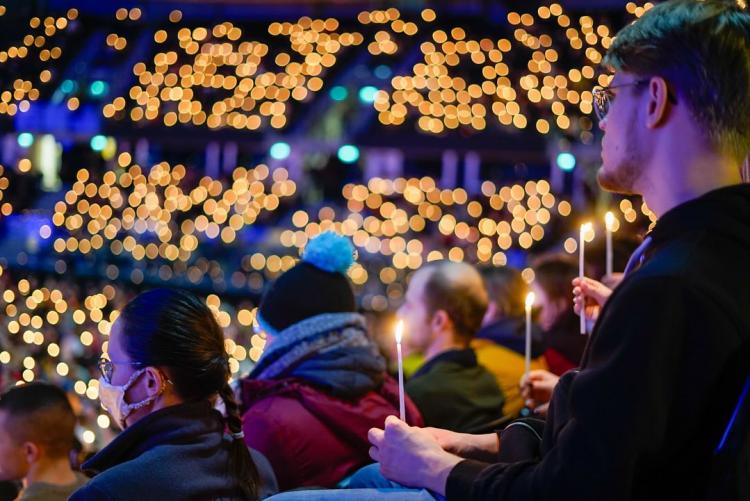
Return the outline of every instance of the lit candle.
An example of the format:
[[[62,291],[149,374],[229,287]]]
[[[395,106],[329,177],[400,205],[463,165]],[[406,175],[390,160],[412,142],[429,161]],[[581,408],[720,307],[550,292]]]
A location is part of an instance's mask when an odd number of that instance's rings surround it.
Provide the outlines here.
[[[535,300],[535,296],[534,292],[529,292],[526,297],[525,303],[526,321],[525,353],[525,380],[528,380],[528,375],[530,371],[531,361],[532,330],[532,322],[531,318],[532,308]]]
[[[606,276],[611,277],[613,273],[613,256],[612,235],[614,224],[614,217],[613,213],[608,211],[605,216],[606,236]]]
[[[585,237],[591,229],[592,227],[591,223],[581,224],[579,240],[579,277],[580,281],[583,281],[584,275],[584,255]],[[581,307],[580,318],[580,334],[586,334],[585,304],[585,300]]]
[[[399,402],[400,420],[405,421],[404,385],[403,371],[402,348],[401,343],[404,329],[403,320],[399,320],[396,326],[395,335],[397,346],[398,370],[399,394]]]

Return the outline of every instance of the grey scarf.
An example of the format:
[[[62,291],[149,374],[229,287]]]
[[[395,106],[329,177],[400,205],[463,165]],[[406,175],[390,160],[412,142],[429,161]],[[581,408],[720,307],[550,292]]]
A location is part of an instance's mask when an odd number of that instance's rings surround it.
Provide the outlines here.
[[[272,343],[264,353],[250,374],[250,379],[280,379],[284,377],[297,377],[327,389],[335,395],[343,397],[356,397],[379,386],[385,375],[385,362],[367,335],[365,320],[361,315],[354,313],[320,314],[297,323],[275,335]]]

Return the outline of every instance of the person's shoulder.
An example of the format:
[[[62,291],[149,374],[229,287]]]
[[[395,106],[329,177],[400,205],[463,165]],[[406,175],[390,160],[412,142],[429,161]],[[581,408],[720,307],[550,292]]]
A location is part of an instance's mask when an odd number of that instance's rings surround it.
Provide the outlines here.
[[[656,346],[662,343],[683,342],[687,339],[697,340],[706,338],[706,330],[716,325],[728,326],[728,319],[734,315],[727,314],[725,306],[698,284],[679,275],[652,275],[635,273],[623,281],[615,290],[607,302],[596,324],[595,331],[590,344],[592,354],[600,348],[620,349],[624,346],[639,346],[644,349],[648,346]]]
[[[747,249],[738,249],[724,239],[719,240],[707,230],[700,232],[693,232],[671,241],[658,243],[652,254],[648,258],[641,267],[631,274],[635,277],[673,279],[698,287],[705,283],[708,276],[727,266],[734,267],[738,251],[744,254]]]
[[[719,314],[735,316],[740,312],[734,303],[733,288],[723,283],[724,278],[713,275],[708,276],[700,269],[688,270],[679,269],[655,270],[646,268],[638,270],[622,282],[615,290],[605,306],[605,311],[619,311],[626,310],[632,314],[660,311],[664,314],[688,314],[693,316],[699,313],[712,316]]]
[[[485,366],[480,363],[471,371],[466,373],[470,377],[475,378],[478,382],[485,383],[489,381],[496,382],[496,377],[495,379],[493,372],[489,368]]]
[[[660,247],[646,263],[632,274],[632,281],[637,285],[643,285],[640,280],[646,280],[645,284],[655,286],[662,290],[679,289],[683,291],[683,297],[701,298],[704,307],[721,310],[723,314],[745,319],[741,323],[747,323],[746,311],[747,284],[750,279],[750,268],[743,265],[750,248],[723,236],[714,238],[708,231],[691,234]]]
[[[307,391],[303,394],[288,394],[269,396],[253,403],[246,408],[242,416],[246,440],[250,445],[257,446],[273,442],[281,437],[287,437],[292,436],[296,433],[303,433],[317,419],[312,411],[304,404],[302,400],[319,404],[331,398],[322,392],[318,392],[313,389],[314,393]]]
[[[678,291],[685,292],[692,288],[691,281],[678,271],[648,269],[644,268],[638,270],[623,280],[614,291],[608,302],[622,302],[637,301],[645,296],[650,297],[663,295]]]
[[[670,319],[676,321],[691,318],[705,319],[717,315],[721,309],[699,283],[678,274],[642,274],[637,272],[628,277],[616,288],[606,304],[597,324],[606,325],[608,330],[634,329],[638,325],[637,331],[644,332],[651,330],[647,327],[662,328],[650,323],[656,319],[662,319],[662,324]],[[691,325],[697,328],[704,322],[696,322]]]
[[[416,375],[407,380],[404,386],[406,391],[410,396],[414,396],[416,394],[420,395],[431,390],[435,386],[436,382],[435,375],[439,380],[439,373],[431,371]]]
[[[20,493],[16,501],[55,501],[59,499],[67,498],[86,484],[89,479],[80,473],[75,472],[75,481],[69,484],[60,485],[56,484],[51,484],[44,482],[32,483]]]
[[[517,351],[509,347],[487,339],[474,339],[471,345],[475,353],[480,364],[488,368],[493,368],[504,367],[509,363],[518,361],[523,359],[524,354]]]
[[[478,356],[481,353],[489,352],[494,353],[501,353],[505,351],[509,351],[509,348],[492,340],[488,339],[478,339],[476,338],[471,341],[471,347]]]
[[[467,370],[471,370],[455,362],[444,360],[437,360],[431,364],[428,370],[411,378],[406,384],[406,391],[411,395],[416,393],[423,396],[440,394],[444,394],[452,389],[457,381]]]
[[[296,413],[301,412],[304,408],[300,401],[302,394],[321,393],[314,388],[305,388],[293,382],[294,386],[293,390],[281,391],[266,395],[259,399],[247,403],[243,416],[246,420],[250,418],[277,422],[290,419]]]
[[[77,471],[75,473],[75,477],[76,479],[73,485],[73,491],[77,490],[86,485],[91,479],[82,473]]]
[[[178,458],[175,454],[173,449],[157,446],[141,454],[136,458],[123,462],[97,474],[80,490],[87,489],[94,493],[101,493],[108,496],[101,499],[117,499],[121,493],[148,493],[151,486],[158,485],[178,466],[176,462]],[[139,479],[135,483],[133,479]],[[84,497],[79,499],[88,499]],[[96,497],[91,499],[100,499]]]

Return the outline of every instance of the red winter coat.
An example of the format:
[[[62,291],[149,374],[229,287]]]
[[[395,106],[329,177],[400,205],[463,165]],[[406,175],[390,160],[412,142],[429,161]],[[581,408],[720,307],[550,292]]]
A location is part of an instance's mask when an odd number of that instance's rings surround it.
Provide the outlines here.
[[[385,418],[390,415],[398,416],[399,400],[397,383],[388,375],[378,391],[369,391],[356,400],[345,400],[334,397],[298,378],[275,380],[242,380],[241,385],[244,435],[247,445],[262,452],[271,462],[282,491],[306,486],[335,487],[338,482],[361,467],[372,462],[368,452],[370,445],[367,438],[367,431],[373,427],[383,427]],[[423,422],[418,410],[407,396],[406,407],[407,422],[411,425],[422,426]]]

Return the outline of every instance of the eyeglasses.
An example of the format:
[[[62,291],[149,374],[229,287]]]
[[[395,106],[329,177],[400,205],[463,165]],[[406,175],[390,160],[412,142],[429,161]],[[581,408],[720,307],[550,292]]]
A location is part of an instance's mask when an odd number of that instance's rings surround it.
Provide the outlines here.
[[[650,81],[650,78],[644,78],[631,82],[605,87],[598,87],[593,90],[593,102],[596,115],[599,121],[603,121],[609,111],[610,105],[616,94],[611,90],[623,87],[644,85]]]
[[[140,366],[144,365],[140,362],[115,362],[103,357],[98,360],[97,364],[100,371],[102,375],[107,383],[111,383],[114,365],[123,365]]]

